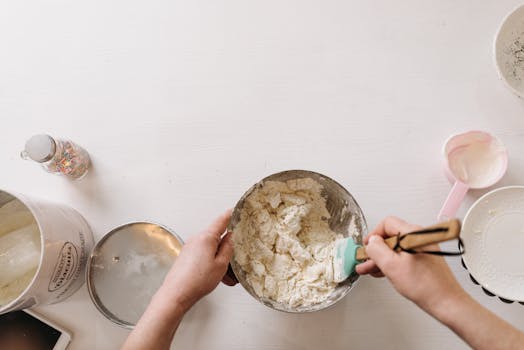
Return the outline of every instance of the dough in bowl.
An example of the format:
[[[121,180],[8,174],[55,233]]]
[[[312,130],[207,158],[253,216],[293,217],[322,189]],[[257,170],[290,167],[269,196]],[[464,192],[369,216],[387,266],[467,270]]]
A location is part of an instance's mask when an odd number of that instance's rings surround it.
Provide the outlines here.
[[[233,238],[234,246],[234,259],[245,272],[247,281],[260,298],[272,300],[293,307],[308,306],[322,302],[328,298],[338,284],[333,281],[333,258],[332,254],[335,240],[342,237],[331,230],[328,223],[330,215],[326,207],[326,200],[321,196],[322,186],[310,177],[285,181],[266,181],[246,198],[240,216],[240,220],[234,230]]]

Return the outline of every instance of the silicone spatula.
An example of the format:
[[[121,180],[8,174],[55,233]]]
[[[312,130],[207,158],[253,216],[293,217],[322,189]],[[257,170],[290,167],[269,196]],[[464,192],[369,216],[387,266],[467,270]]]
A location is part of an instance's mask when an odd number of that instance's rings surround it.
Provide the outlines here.
[[[453,219],[423,229],[400,235],[387,238],[385,242],[389,247],[397,251],[401,250],[415,252],[417,248],[421,248],[428,245],[459,238],[461,225],[459,219]],[[333,253],[333,259],[334,281],[338,283],[347,279],[353,272],[357,264],[368,259],[366,252],[365,247],[354,242],[350,236],[336,241]]]

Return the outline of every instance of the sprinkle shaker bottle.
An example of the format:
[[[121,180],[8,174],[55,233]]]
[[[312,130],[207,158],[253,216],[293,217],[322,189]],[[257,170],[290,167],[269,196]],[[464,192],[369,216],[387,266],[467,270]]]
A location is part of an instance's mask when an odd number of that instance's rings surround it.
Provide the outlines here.
[[[64,175],[72,179],[78,180],[85,176],[88,170],[90,163],[90,159],[87,151],[71,141],[66,139],[56,138],[43,134],[33,136],[26,142],[24,150],[20,153],[23,159],[30,159],[41,164],[44,169],[51,173],[55,173]]]

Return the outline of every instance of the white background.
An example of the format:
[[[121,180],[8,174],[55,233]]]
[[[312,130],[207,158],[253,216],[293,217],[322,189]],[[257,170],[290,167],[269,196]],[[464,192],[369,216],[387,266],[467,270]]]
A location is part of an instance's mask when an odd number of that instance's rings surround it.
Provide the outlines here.
[[[97,240],[117,225],[146,218],[170,226],[187,239],[227,207],[232,207],[247,188],[268,174],[287,169],[301,168],[321,172],[344,184],[360,203],[371,228],[385,215],[394,214],[420,224],[433,224],[450,187],[440,168],[442,142],[452,133],[479,128],[494,133],[507,145],[510,156],[509,171],[500,184],[524,184],[524,102],[513,96],[497,78],[492,57],[492,40],[503,17],[521,1],[515,0],[489,0],[243,1],[109,0],[71,1],[0,1],[0,49],[1,187],[66,203],[80,211],[92,226]],[[255,302],[241,287],[220,287],[190,311],[176,335],[173,349],[454,349],[467,348],[454,334],[395,293],[387,281],[364,277],[347,297],[330,310],[304,315],[281,314]],[[85,286],[66,302],[37,309],[75,333],[71,349],[117,349],[128,333],[104,318],[92,305]],[[18,156],[27,137],[44,132],[73,139],[90,151],[94,165],[89,177],[77,183],[46,173]],[[470,282],[458,259],[449,261],[462,285],[484,305],[523,330],[524,305],[507,305],[488,297]],[[459,215],[484,191],[471,192]]]

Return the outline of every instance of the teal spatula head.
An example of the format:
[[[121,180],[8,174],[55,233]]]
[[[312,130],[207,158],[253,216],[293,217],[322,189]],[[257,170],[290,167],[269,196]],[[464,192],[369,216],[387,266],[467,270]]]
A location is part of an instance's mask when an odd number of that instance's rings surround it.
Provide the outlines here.
[[[343,281],[347,279],[354,271],[356,266],[359,261],[356,258],[356,253],[358,248],[362,247],[362,246],[354,242],[352,238],[348,237],[343,239],[337,240],[335,243],[333,255],[333,263],[334,281],[338,283]]]

